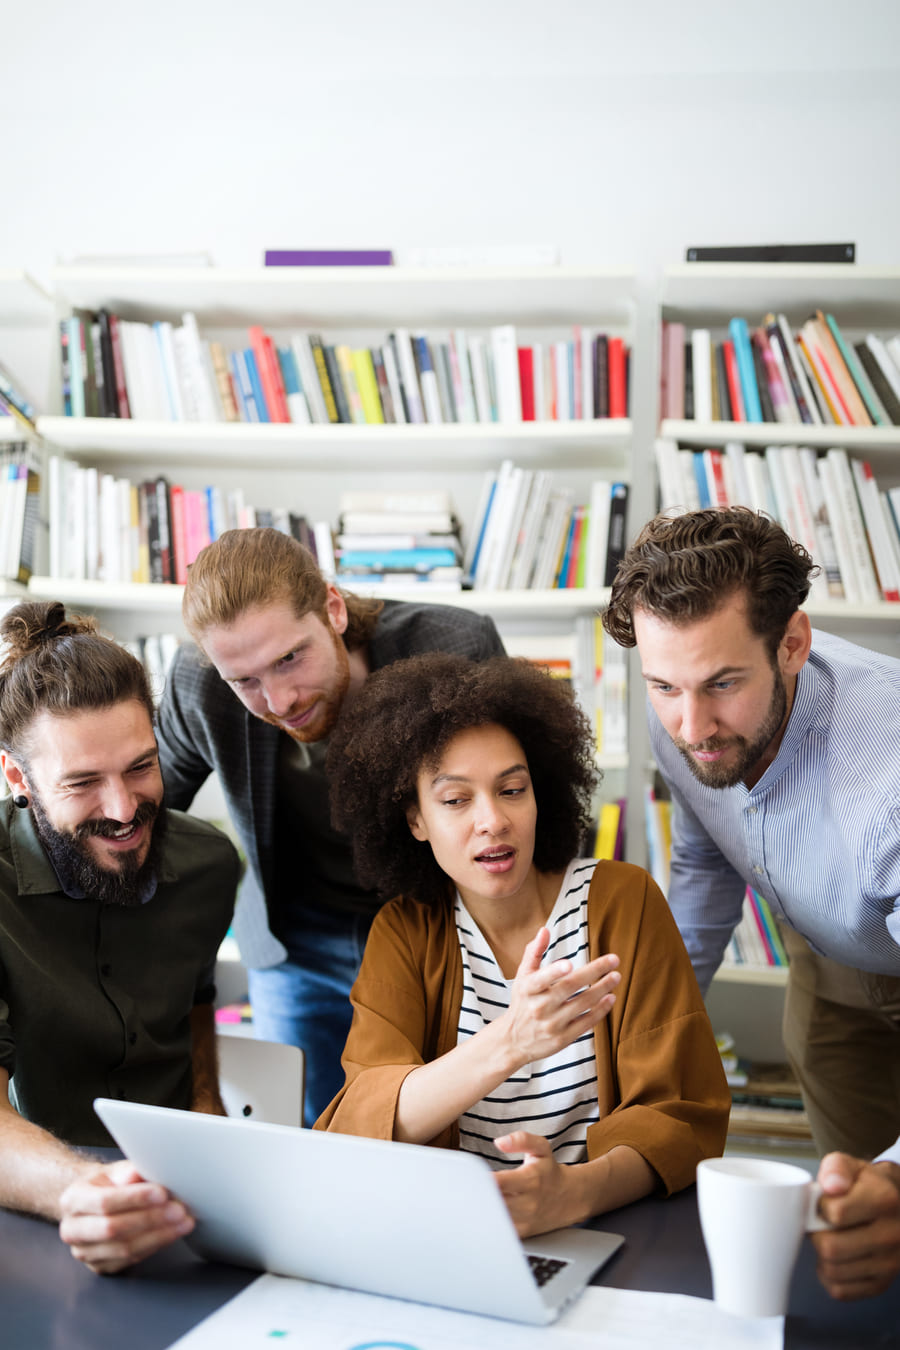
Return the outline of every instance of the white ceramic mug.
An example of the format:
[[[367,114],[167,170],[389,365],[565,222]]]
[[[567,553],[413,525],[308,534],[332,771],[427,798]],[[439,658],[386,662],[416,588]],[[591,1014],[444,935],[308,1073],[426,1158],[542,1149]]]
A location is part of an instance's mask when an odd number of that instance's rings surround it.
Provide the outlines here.
[[[712,1273],[714,1301],[730,1313],[746,1316],[776,1316],[786,1314],[791,1277],[804,1233],[830,1227],[816,1212],[821,1189],[804,1168],[783,1162],[757,1158],[729,1157],[703,1160],[697,1167],[697,1196],[701,1226]]]

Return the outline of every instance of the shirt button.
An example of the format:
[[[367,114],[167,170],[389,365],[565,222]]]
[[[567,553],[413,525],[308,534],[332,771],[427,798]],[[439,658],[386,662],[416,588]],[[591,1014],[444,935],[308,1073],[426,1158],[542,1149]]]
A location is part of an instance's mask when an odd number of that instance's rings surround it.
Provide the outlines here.
[[[753,869],[754,873],[758,875],[762,875],[764,869],[759,865],[754,865]]]
[[[747,812],[749,815],[753,815],[757,814],[758,809],[754,806],[749,806]]]
[[[105,963],[101,965],[100,970],[101,975],[105,977],[109,976],[111,973],[111,964]]]

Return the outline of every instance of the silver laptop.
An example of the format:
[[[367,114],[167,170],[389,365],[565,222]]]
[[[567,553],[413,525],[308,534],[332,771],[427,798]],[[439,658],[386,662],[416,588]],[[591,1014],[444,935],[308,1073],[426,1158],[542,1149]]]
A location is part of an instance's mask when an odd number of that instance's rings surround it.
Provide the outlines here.
[[[283,1275],[533,1324],[550,1323],[625,1240],[616,1234],[570,1227],[521,1244],[488,1164],[471,1154],[102,1099],[94,1107],[120,1147],[148,1179],[164,1185],[188,1205],[198,1223],[188,1242],[203,1256]]]

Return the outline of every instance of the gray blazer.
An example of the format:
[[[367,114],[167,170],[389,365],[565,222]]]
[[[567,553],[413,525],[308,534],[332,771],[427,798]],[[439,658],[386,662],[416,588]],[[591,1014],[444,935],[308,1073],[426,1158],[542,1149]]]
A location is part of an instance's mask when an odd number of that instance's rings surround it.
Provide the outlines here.
[[[191,643],[178,648],[158,712],[157,732],[167,806],[185,811],[210,773],[218,773],[232,823],[246,855],[247,869],[235,915],[234,930],[243,961],[253,969],[282,963],[287,951],[270,930],[267,901],[273,893],[275,858],[275,794],[280,732],[249,713],[211,665]],[[479,660],[503,653],[503,646],[492,619],[452,606],[386,601],[369,648],[370,667],[374,670],[406,657],[435,650],[463,654]]]

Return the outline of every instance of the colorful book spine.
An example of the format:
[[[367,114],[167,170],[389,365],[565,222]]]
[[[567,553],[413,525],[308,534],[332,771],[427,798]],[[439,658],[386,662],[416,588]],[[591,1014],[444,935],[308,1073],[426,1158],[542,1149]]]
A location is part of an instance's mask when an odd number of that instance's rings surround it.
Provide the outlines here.
[[[752,423],[761,423],[763,419],[758,387],[755,374],[749,330],[745,318],[733,317],[729,324],[729,331],[734,348],[745,412],[745,420]]]

